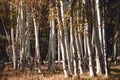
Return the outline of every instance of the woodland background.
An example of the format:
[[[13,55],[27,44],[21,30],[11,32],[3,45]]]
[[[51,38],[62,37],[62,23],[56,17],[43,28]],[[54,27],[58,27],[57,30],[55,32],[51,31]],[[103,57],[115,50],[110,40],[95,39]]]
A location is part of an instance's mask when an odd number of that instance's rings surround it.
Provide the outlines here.
[[[96,79],[100,80],[102,79],[119,80],[120,70],[120,12],[120,0],[0,0],[0,79],[7,80],[14,79],[35,80],[54,79],[59,80],[62,76],[62,79],[71,79],[75,80],[84,79]],[[13,78],[9,75],[13,75],[14,74]]]

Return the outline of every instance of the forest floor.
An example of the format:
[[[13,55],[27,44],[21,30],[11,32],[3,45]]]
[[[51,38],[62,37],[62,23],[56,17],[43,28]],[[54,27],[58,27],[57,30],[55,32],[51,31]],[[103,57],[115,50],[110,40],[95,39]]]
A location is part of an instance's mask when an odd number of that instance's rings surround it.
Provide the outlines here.
[[[12,65],[8,67],[7,65],[3,71],[0,71],[0,80],[120,80],[120,64],[119,64],[116,66],[111,66],[110,69],[110,73],[108,78],[107,79],[104,75],[95,77],[94,78],[90,78],[88,73],[83,74],[85,75],[80,75],[80,77],[76,76],[71,77],[67,78],[65,78],[63,74],[62,67],[60,68],[57,67],[55,73],[54,73],[51,71],[47,69],[47,64],[43,64],[45,65],[42,65],[42,72],[43,72],[42,74],[38,74],[36,69],[32,70],[34,71],[28,71],[30,70],[26,68],[24,71],[16,70],[15,71],[12,67]]]

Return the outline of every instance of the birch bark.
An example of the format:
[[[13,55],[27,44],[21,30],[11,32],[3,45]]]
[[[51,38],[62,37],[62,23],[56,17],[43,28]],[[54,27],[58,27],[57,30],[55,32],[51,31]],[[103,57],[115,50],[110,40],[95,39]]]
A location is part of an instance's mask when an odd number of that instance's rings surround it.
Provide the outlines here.
[[[62,0],[60,0],[61,9],[60,7],[61,11],[61,15],[63,27],[64,31],[64,35],[65,47],[66,51],[65,49],[66,53],[68,64],[69,73],[72,74],[73,73],[72,68],[72,64],[70,60],[71,56],[70,57],[71,54],[69,46],[69,42],[68,37],[67,27],[65,25],[64,12],[64,8]]]
[[[14,30],[15,29],[11,28],[11,37],[12,45],[13,57],[13,63],[14,69],[18,68],[16,66],[17,63],[16,62],[16,56],[15,49],[14,36]]]
[[[74,38],[74,34],[73,21],[73,10],[72,6],[73,8],[72,3],[70,3],[70,50],[72,55],[73,65],[74,74],[77,75],[77,71],[76,58],[75,45],[75,44],[74,41],[75,43]],[[72,0],[70,0],[70,1],[71,1]]]
[[[39,26],[36,21],[34,13],[32,13],[33,22],[34,26],[35,39],[35,48],[37,60],[38,67],[37,65],[38,69],[38,73],[41,73],[41,69],[40,56],[39,43],[39,39],[38,35],[39,31],[39,27],[38,29]]]

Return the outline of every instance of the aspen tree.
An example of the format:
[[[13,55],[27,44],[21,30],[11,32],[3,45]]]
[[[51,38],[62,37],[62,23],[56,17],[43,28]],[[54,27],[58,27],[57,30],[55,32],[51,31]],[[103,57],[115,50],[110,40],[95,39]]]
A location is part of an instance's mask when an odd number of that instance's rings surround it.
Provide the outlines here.
[[[12,47],[13,55],[13,59],[14,69],[16,69],[16,64],[17,66],[16,60],[16,56],[15,49],[14,36],[14,30],[15,29],[11,28],[11,35]]]
[[[67,60],[66,57],[65,45],[64,38],[64,33],[63,29],[64,31],[62,22],[60,18],[60,9],[58,5],[59,1],[57,0],[56,1],[57,5],[56,6],[57,12],[57,16],[58,30],[58,37],[59,35],[58,40],[59,38],[58,43],[60,46],[61,54],[62,60],[63,70],[65,77],[68,77],[69,75],[67,70],[67,66],[66,61]]]
[[[16,68],[16,54],[15,49],[14,36],[14,31],[12,23],[13,18],[11,13],[10,15],[11,25],[11,35],[12,47],[13,59],[13,65],[15,70]],[[14,10],[13,9],[12,5],[13,5],[12,1],[8,2],[10,3],[10,11]]]
[[[97,26],[95,26],[94,30],[95,28],[95,33],[96,35],[95,36],[96,42],[94,43],[98,46],[95,46],[96,50],[96,66],[97,70],[96,73],[102,74],[101,66],[100,59],[101,58],[103,57],[99,55],[102,55],[103,54],[102,43],[103,45],[102,41],[102,37],[101,24],[100,26],[101,22],[100,23],[101,19],[100,21],[100,15],[99,4],[99,0],[95,0],[96,14],[97,20],[97,24],[96,22]],[[97,28],[98,30],[98,32],[97,32]],[[100,34],[96,34],[98,33],[99,33]],[[100,44],[99,42],[100,40]],[[99,37],[98,38],[98,36],[99,36]]]
[[[105,18],[106,20],[105,14],[106,16],[106,3],[105,5],[106,1],[102,1],[102,4],[105,6],[102,6],[102,10],[103,14],[102,17],[103,15],[102,19],[102,23],[101,21],[102,27],[103,39],[102,37],[103,41],[103,55],[104,65],[104,69],[106,77],[108,77],[108,65],[107,56],[107,52],[106,43],[107,45],[106,40],[106,29],[105,25],[106,21]]]
[[[71,62],[73,61],[70,60],[71,56],[70,57],[71,54],[69,46],[68,34],[67,30],[67,26],[65,24],[64,13],[64,9],[63,2],[64,1],[60,0],[60,4],[61,8],[60,6],[61,14],[61,18],[63,26],[64,31],[64,35],[65,47],[66,54],[67,58],[68,64],[69,73],[72,74],[73,73],[72,69],[72,65]]]
[[[50,31],[49,36],[49,40],[48,53],[48,69],[50,70],[52,62],[52,58],[51,49],[51,29]],[[51,27],[51,21],[50,23],[50,29]]]
[[[82,64],[82,60],[81,56],[83,53],[82,48],[83,47],[79,45],[82,45],[81,42],[82,44],[81,39],[81,35],[78,34],[79,30],[79,26],[80,28],[79,23],[80,23],[79,20],[79,16],[80,12],[81,11],[77,10],[77,26],[76,26],[74,31],[76,31],[74,33],[75,37],[75,41],[77,50],[78,62],[78,66],[80,67],[78,67],[80,71],[80,74],[83,74]],[[79,8],[79,4],[80,6],[79,1],[79,0],[77,2],[77,8]],[[79,38],[80,36],[80,40],[79,42]]]
[[[38,27],[39,27],[38,23],[36,22],[35,15],[36,14],[32,13],[33,22],[34,26],[35,39],[35,48],[37,60],[38,73],[41,73],[41,69],[40,56],[39,44],[39,40],[38,35],[39,31]],[[33,11],[32,10],[32,12],[33,12]]]
[[[90,28],[92,28],[88,25],[87,14],[85,10],[84,19],[84,36],[86,36],[86,43],[87,49],[89,60],[89,73],[90,77],[94,77],[95,76],[93,66],[93,61],[92,56],[93,52],[92,54],[93,50],[92,49],[91,39],[91,35]],[[84,4],[87,4],[85,3],[87,2],[83,1]]]
[[[92,61],[92,48],[91,50],[92,47],[90,41],[90,37],[88,34],[86,38],[87,42],[87,46],[89,59],[89,70],[90,74],[89,72],[90,77],[94,77],[95,75],[94,74]],[[86,30],[88,30],[87,28],[86,26]],[[88,32],[89,35],[89,31]]]
[[[74,39],[74,35],[73,31],[74,33],[73,22],[73,7],[71,2],[70,4],[70,50],[72,55],[73,65],[73,70],[75,75],[77,75],[77,69],[76,60],[76,56],[75,45],[74,41],[75,43]],[[72,0],[70,0],[70,1],[71,1]]]

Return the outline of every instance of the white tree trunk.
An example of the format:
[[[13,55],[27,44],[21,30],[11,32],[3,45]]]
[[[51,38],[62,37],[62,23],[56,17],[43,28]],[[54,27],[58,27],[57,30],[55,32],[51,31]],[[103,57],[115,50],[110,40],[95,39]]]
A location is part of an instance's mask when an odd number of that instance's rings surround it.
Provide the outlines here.
[[[65,45],[63,44],[65,44],[63,40],[64,40],[63,37],[63,33],[60,29],[60,40],[61,42],[60,43],[62,56],[63,65],[63,69],[65,77],[68,77],[69,73],[68,75],[67,71],[66,58],[66,57],[65,53],[66,55],[65,49]]]
[[[70,3],[70,47],[71,51],[70,49],[72,56],[73,62],[73,66],[74,74],[77,75],[77,71],[76,58],[75,48],[75,44],[74,41],[75,43],[74,38],[74,34],[73,30],[74,32],[73,27],[73,14],[72,10],[73,12],[72,8],[72,6],[73,8],[72,3]],[[70,0],[70,1],[71,1],[72,0]]]
[[[20,69],[23,70],[24,66],[24,54],[25,48],[25,44],[24,41],[25,43],[25,39],[24,32],[25,32],[24,27],[25,27],[24,22],[25,24],[24,20],[23,7],[22,8],[23,4],[23,1],[21,0],[20,3],[20,7],[21,5],[20,10],[20,27],[19,25],[20,33]]]
[[[29,18],[30,20],[30,15],[27,11],[26,14],[27,12],[26,25],[26,29],[27,27],[26,34],[26,57],[27,61],[30,71],[32,70],[32,67],[30,55],[30,35],[31,37],[30,25]]]
[[[11,35],[12,47],[13,59],[13,64],[15,70],[16,68],[16,54],[15,49],[14,36],[14,30],[12,24],[12,22],[11,23]],[[10,1],[10,11],[12,11],[13,7],[12,8],[12,4],[13,6],[12,1]],[[10,16],[10,20],[12,21],[12,15],[11,13]],[[9,39],[8,34],[7,36],[7,32],[6,31],[7,39]],[[6,27],[4,26],[3,24],[4,28]],[[3,23],[3,18],[2,21]]]
[[[14,30],[15,29],[11,28],[11,37],[12,45],[13,57],[13,65],[15,70],[16,68],[16,63],[17,65],[16,60],[16,54],[15,49],[14,36]]]
[[[82,53],[83,55],[83,50],[82,49],[83,47],[79,45],[82,45],[81,42],[82,44],[81,39],[81,35],[79,34],[80,32],[79,33],[81,25],[80,27],[79,24],[80,23],[79,20],[80,19],[79,16],[80,12],[81,11],[77,10],[77,23],[78,21],[77,25],[78,25],[75,29],[74,33],[75,37],[75,41],[77,50],[78,62],[78,67],[80,71],[80,74],[83,74],[82,61],[81,55],[83,58]],[[78,0],[77,4],[77,8],[79,8],[79,4],[80,5]],[[79,39],[80,37],[80,41]]]
[[[92,59],[91,52],[92,54],[90,44],[88,37],[87,38],[87,46],[88,50],[89,62],[89,70],[90,74],[89,72],[90,77],[93,77],[94,75],[92,62]]]
[[[97,34],[96,38],[97,36],[99,40],[96,41],[96,45],[98,42],[98,53],[96,52],[97,53],[96,56],[96,63],[97,69],[96,73],[102,74],[101,65],[102,67],[102,62],[103,58],[102,57],[104,53],[103,46],[103,41],[102,37],[103,39],[103,34],[101,24],[101,19],[100,10],[99,6],[100,8],[99,3],[100,5],[99,1],[101,0],[96,0],[95,3],[96,13],[97,19],[96,17],[97,21],[97,27],[96,25],[98,32],[97,31],[98,35]],[[93,2],[93,4],[94,4],[94,3]],[[95,32],[95,34],[96,34],[96,33]],[[99,36],[100,37],[98,37],[98,36]],[[101,51],[100,52],[100,50],[101,50]],[[100,56],[97,56],[98,55]]]
[[[106,77],[108,77],[108,66],[107,59],[106,46],[105,33],[105,27],[103,22],[103,30],[102,28],[103,34],[103,46],[104,58],[104,62],[105,68],[104,66],[105,72]]]
[[[96,26],[92,27],[94,28],[95,36],[94,34],[95,43],[95,47],[96,59],[96,73],[101,75],[102,73],[100,60],[101,58],[100,54],[101,56],[101,52],[99,40],[99,34],[98,34]]]
[[[59,38],[58,36],[59,41],[58,39],[59,42],[58,42],[60,46],[61,54],[63,67],[63,70],[65,77],[68,77],[69,73],[68,75],[66,60],[67,60],[66,57],[66,53],[65,49],[66,51],[65,46],[65,42],[64,38],[65,38],[63,29],[61,28],[65,26],[61,25],[62,20],[61,22],[60,17],[59,12],[60,14],[59,10],[58,12],[57,15],[58,13],[57,21],[59,26],[58,31],[59,35],[58,33]],[[61,13],[63,18],[63,6],[62,1],[60,1],[61,7],[62,8],[60,8],[62,12]],[[59,9],[58,6],[57,4],[57,9]],[[58,2],[58,0],[55,1]]]
[[[61,43],[60,38],[60,31],[58,29],[58,35],[57,33],[58,39],[58,67],[60,67],[61,54],[60,43]]]
[[[80,74],[83,74],[82,65],[82,61],[80,48],[80,44],[78,38],[78,34],[76,29],[75,32],[75,41],[77,50],[78,60],[78,65],[80,72]]]
[[[63,33],[65,33],[61,31],[63,30],[59,29],[58,30],[59,34],[59,36],[58,34],[59,38],[58,42],[59,40],[58,44],[59,43],[62,56],[62,59],[63,69],[65,77],[68,77],[67,69],[66,60],[66,55],[65,46]],[[60,21],[59,17],[57,17],[57,21],[59,25],[60,25]],[[60,27],[61,27],[62,26],[60,26]]]
[[[70,62],[71,55],[70,57],[71,54],[69,46],[68,34],[67,29],[65,25],[64,12],[64,8],[62,0],[60,0],[61,9],[60,7],[61,11],[61,15],[63,27],[64,31],[64,35],[65,47],[66,51],[65,49],[66,53],[68,64],[69,73],[72,74],[73,73],[72,69],[71,60]]]
[[[33,19],[34,28],[35,38],[35,48],[37,60],[38,68],[38,73],[41,73],[41,69],[40,56],[39,43],[39,35],[38,37],[39,30],[38,26],[39,28],[39,26],[36,21],[35,18],[34,12],[32,15]]]
[[[102,10],[103,14],[102,26],[102,30],[103,36],[102,35],[103,39],[102,37],[103,41],[102,39],[103,43],[103,53],[104,65],[104,69],[106,77],[108,77],[108,64],[107,57],[107,53],[106,48],[107,50],[106,45],[106,37],[105,33],[106,35],[105,30],[106,30],[105,25],[105,13],[106,15],[105,10],[105,5],[106,7],[105,3],[103,7],[102,6],[103,12]]]
[[[90,39],[91,41],[90,36],[90,34],[88,24],[86,22],[85,27],[85,31],[87,31],[87,32],[86,36],[85,34],[86,38],[87,43],[86,41],[87,47],[87,48],[89,59],[89,73],[90,77],[94,77],[94,74],[92,61],[92,47]]]
[[[95,0],[95,6],[96,10],[97,22],[98,31],[99,35],[100,45],[101,52],[103,53],[103,47],[102,49],[103,44],[102,39],[102,31],[101,24],[100,13],[99,4],[99,0]],[[93,2],[93,4],[94,4],[94,3]]]

